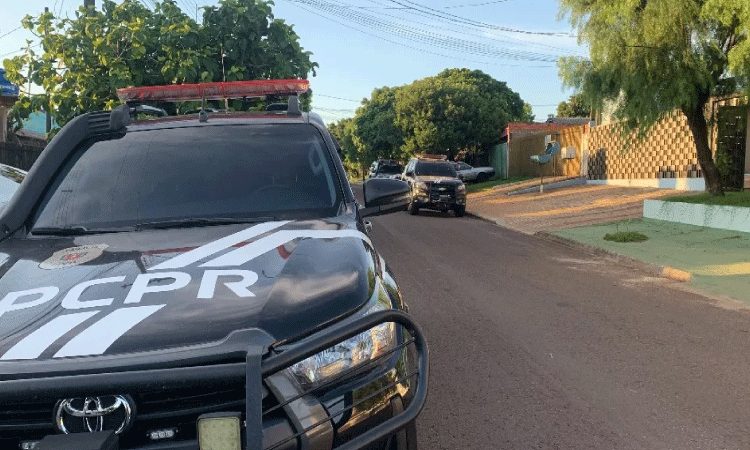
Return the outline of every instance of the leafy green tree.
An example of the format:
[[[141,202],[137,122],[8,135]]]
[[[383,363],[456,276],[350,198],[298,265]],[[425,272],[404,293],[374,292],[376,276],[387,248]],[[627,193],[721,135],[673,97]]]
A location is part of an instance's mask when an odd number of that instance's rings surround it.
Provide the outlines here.
[[[34,33],[41,43],[42,53],[36,53],[30,43],[25,54],[4,60],[7,79],[24,87],[30,82],[44,87],[45,95],[31,97],[23,92],[16,108],[25,118],[34,110],[49,108],[58,124],[62,125],[78,114],[86,111],[111,108],[118,104],[115,90],[122,87],[286,77],[305,77],[318,66],[310,60],[311,54],[303,50],[292,27],[273,17],[269,2],[261,0],[220,0],[218,6],[204,8],[203,24],[199,24],[187,15],[171,0],[156,2],[153,12],[135,0],[126,0],[118,4],[110,0],[104,0],[101,12],[81,7],[74,18],[57,18],[49,12],[36,17],[26,16],[21,24]]]
[[[396,95],[400,88],[383,87],[373,91],[370,99],[363,100],[363,105],[358,109],[354,118],[355,134],[358,143],[364,153],[363,157],[373,160],[378,158],[402,160],[409,157],[402,152],[402,147],[404,143],[404,134],[396,121],[397,117],[396,110]]]
[[[315,76],[315,69],[318,65],[310,60],[312,53],[303,50],[299,42],[299,38],[291,25],[287,25],[284,20],[274,18],[271,8],[272,2],[249,0],[221,0],[219,6],[206,7],[203,16],[203,30],[211,50],[210,58],[222,64],[225,72],[213,73],[214,81],[221,81],[224,74],[227,81],[262,79],[306,78],[311,71]]]
[[[365,169],[370,162],[370,154],[363,150],[356,137],[356,126],[353,118],[347,118],[328,125],[329,130],[333,136],[338,142],[342,150],[342,156],[344,164],[348,170],[364,176]]]
[[[533,113],[533,107],[529,103],[525,103],[523,109],[523,114],[518,120],[522,122],[532,122],[535,120],[535,116]]]
[[[328,124],[328,129],[332,135],[337,141],[341,147],[343,160],[350,162],[356,162],[358,149],[355,143],[353,123],[353,118],[347,118],[334,123]]]
[[[668,113],[676,109],[684,112],[695,141],[698,160],[704,174],[707,190],[714,195],[723,195],[723,189],[710,147],[708,125],[705,113],[708,102],[714,96],[749,88],[750,68],[750,2],[743,0],[633,0],[620,1],[599,0],[561,0],[561,15],[568,15],[582,42],[589,43],[590,59],[570,57],[560,60],[560,74],[565,83],[590,98],[597,109],[606,101],[616,104],[615,117],[623,119],[630,129],[638,128],[642,135]]]
[[[404,134],[403,152],[408,155],[425,152],[445,154],[451,159],[461,150],[472,152],[487,150],[499,141],[500,132],[510,121],[529,119],[530,111],[525,102],[503,82],[494,79],[481,71],[465,69],[448,69],[435,76],[422,79],[399,89],[396,94],[396,107],[397,123]]]
[[[587,102],[582,94],[578,93],[571,96],[568,101],[559,102],[557,109],[557,117],[589,117],[590,113],[590,109]]]

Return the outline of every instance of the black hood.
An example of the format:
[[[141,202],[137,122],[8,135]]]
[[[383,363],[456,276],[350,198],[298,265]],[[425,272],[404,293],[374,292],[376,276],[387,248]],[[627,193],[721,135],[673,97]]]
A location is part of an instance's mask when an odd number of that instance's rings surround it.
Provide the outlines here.
[[[0,359],[43,359],[95,355],[112,355],[189,346],[222,340],[234,330],[258,327],[277,340],[289,339],[355,311],[366,303],[371,294],[375,255],[368,238],[357,230],[350,220],[330,220],[158,230],[60,238],[10,238],[0,243]]]

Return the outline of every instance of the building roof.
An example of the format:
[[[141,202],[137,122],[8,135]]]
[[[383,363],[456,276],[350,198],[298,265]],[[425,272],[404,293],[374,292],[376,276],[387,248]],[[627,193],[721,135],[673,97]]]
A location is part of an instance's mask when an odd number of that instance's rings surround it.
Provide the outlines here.
[[[526,133],[543,132],[556,131],[580,125],[580,123],[567,124],[563,123],[549,123],[527,122],[510,122],[501,135],[501,139],[506,137],[510,134],[515,133]]]
[[[21,128],[14,133],[20,138],[23,138],[35,140],[46,141],[46,133],[41,133],[31,130],[25,128]]]
[[[552,117],[547,120],[548,123],[568,125],[580,125],[589,124],[591,121],[591,119],[584,117]]]

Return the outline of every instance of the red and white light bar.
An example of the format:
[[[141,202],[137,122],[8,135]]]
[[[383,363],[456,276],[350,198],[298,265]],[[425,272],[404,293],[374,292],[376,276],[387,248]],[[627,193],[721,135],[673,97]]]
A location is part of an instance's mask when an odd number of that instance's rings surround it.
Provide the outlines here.
[[[300,79],[289,79],[287,80],[263,80],[193,84],[173,85],[141,87],[118,89],[117,94],[119,99],[124,102],[175,101],[212,100],[252,97],[264,97],[268,95],[291,95],[305,93],[309,88],[309,81]]]

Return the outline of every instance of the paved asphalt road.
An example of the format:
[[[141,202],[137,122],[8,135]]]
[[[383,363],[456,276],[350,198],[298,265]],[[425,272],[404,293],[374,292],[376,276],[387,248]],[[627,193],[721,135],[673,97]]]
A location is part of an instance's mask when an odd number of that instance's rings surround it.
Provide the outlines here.
[[[652,278],[590,255],[474,219],[424,211],[414,217],[404,212],[373,218],[372,239],[391,267],[413,314],[424,329],[431,348],[431,383],[428,401],[417,425],[421,449],[749,449],[750,442],[750,312],[683,290],[674,283]]]

